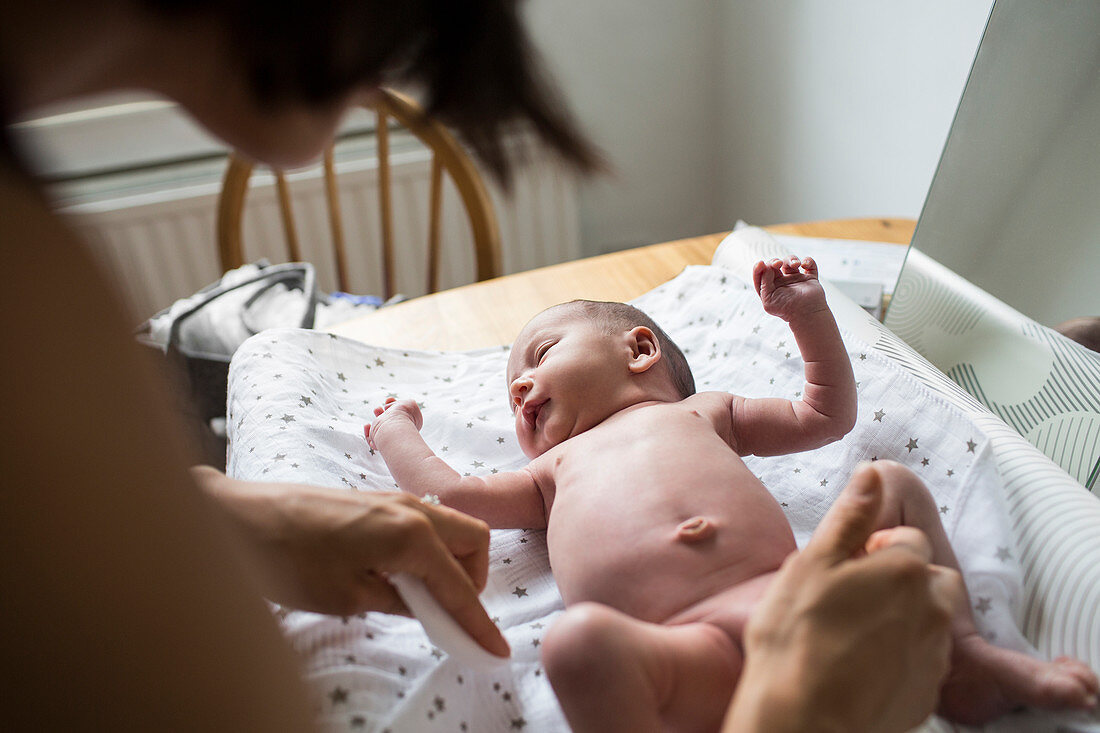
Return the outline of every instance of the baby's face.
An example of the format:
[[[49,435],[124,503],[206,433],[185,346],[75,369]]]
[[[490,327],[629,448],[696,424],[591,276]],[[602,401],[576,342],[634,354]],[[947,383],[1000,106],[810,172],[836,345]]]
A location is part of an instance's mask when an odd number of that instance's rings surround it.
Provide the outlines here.
[[[521,447],[528,458],[534,458],[560,443],[596,425],[614,412],[619,387],[630,375],[626,364],[630,351],[624,340],[608,334],[580,314],[577,308],[566,305],[546,310],[528,323],[513,344],[506,373],[510,402],[515,415],[515,429]]]

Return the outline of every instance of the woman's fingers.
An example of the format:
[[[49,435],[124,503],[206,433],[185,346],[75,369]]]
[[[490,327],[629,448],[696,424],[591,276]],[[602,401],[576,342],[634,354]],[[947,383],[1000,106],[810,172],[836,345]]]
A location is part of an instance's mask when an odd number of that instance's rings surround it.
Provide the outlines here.
[[[930,594],[936,605],[953,617],[967,612],[968,596],[964,580],[959,572],[953,569],[937,565],[929,565],[930,579]]]
[[[925,562],[932,562],[932,549],[931,542],[925,534],[914,527],[899,526],[874,532],[865,544],[865,548],[868,553],[873,553],[892,547],[904,547]]]
[[[873,531],[882,502],[882,488],[880,475],[868,462],[859,466],[850,481],[821,522],[801,554],[809,560],[831,566],[850,558],[864,548]]]
[[[478,598],[478,592],[470,578],[436,533],[430,532],[415,532],[410,538],[415,544],[407,545],[407,550],[394,559],[400,565],[393,570],[407,572],[421,579],[431,594],[467,633],[485,649],[496,656],[508,657],[511,649],[499,629],[491,620]]]
[[[397,615],[409,616],[410,612],[406,605],[391,584],[378,574],[372,571],[361,573],[358,581],[361,591],[362,598],[356,605],[361,608],[368,608],[373,611]]]
[[[445,506],[422,503],[419,509],[425,513],[432,522],[438,536],[449,552],[463,568],[478,591],[483,590],[487,582],[488,572],[488,550],[490,538],[488,526],[485,522]]]
[[[505,657],[509,655],[509,647],[500,631],[491,620],[477,597],[487,578],[489,531],[484,522],[443,506],[427,504],[408,494],[391,495],[393,513],[387,527],[394,541],[385,543],[390,549],[386,555],[377,558],[378,569],[387,573],[406,572],[422,580],[430,593],[467,633],[492,654]]]
[[[506,657],[510,656],[510,648],[501,631],[493,622],[480,602],[476,591],[454,559],[449,557],[449,561],[432,566],[423,578],[428,589],[441,605],[477,643],[495,656]]]

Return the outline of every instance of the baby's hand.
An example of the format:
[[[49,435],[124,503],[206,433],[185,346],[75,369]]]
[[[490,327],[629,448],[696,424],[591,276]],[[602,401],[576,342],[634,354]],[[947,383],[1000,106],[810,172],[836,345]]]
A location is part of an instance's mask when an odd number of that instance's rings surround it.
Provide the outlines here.
[[[383,405],[374,409],[375,419],[371,425],[365,426],[365,436],[371,449],[376,449],[374,439],[382,425],[397,420],[409,420],[419,432],[423,425],[422,414],[418,405],[414,400],[406,399],[397,400],[396,398],[388,397]]]
[[[784,260],[774,259],[769,262],[758,261],[753,270],[754,285],[766,312],[789,322],[793,318],[805,314],[827,309],[824,291],[818,279],[817,265],[810,256],[803,259],[791,255]]]

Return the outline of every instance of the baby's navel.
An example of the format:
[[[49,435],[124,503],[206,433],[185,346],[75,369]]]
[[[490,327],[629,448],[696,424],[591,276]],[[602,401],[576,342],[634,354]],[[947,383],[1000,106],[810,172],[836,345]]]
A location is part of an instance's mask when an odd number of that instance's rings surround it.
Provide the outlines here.
[[[681,523],[677,528],[677,540],[687,543],[693,543],[705,540],[713,536],[716,530],[715,525],[705,517],[697,516],[689,519]]]

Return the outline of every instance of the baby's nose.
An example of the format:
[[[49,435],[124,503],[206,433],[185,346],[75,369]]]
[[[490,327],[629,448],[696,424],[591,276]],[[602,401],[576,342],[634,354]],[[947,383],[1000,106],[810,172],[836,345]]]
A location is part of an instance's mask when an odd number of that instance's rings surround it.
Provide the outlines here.
[[[527,377],[521,377],[513,381],[510,387],[510,392],[513,404],[517,407],[521,405],[525,394],[530,391],[533,382]]]

